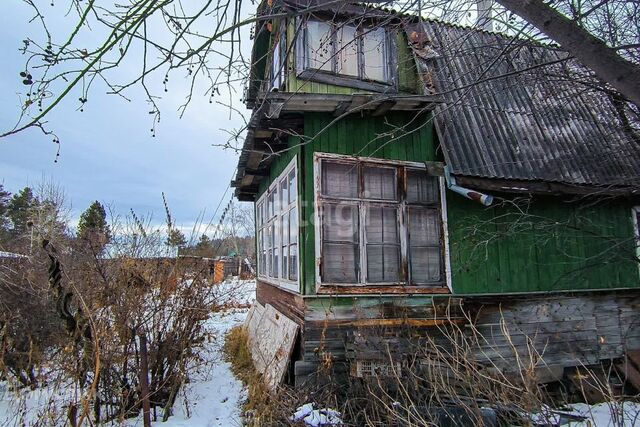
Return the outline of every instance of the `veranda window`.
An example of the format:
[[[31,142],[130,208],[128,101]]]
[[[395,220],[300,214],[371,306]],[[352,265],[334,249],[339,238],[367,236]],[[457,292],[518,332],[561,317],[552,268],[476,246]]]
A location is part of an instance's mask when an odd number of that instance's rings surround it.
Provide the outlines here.
[[[298,210],[297,183],[297,171],[295,157],[284,171],[271,185],[256,203],[257,234],[258,238],[257,246],[259,251],[258,262],[258,276],[277,285],[291,290],[298,291]]]
[[[427,286],[442,285],[444,281],[442,231],[439,178],[428,174],[424,168],[363,160],[352,160],[331,157],[318,159],[320,177],[318,190],[320,269],[320,282],[327,284],[409,284]]]

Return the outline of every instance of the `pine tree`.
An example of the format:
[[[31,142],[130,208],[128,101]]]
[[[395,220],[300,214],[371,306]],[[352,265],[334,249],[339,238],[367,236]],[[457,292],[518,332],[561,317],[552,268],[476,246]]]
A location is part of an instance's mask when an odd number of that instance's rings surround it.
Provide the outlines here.
[[[77,233],[77,237],[86,244],[96,253],[101,253],[111,238],[110,228],[106,220],[106,212],[102,204],[95,200],[81,215],[78,226]]]
[[[188,243],[183,233],[179,229],[171,228],[169,231],[166,242],[167,247],[168,246],[182,248]]]
[[[204,257],[208,257],[210,258],[214,256],[214,250],[212,241],[206,234],[202,234],[198,242],[193,249],[193,254],[199,256]]]
[[[25,187],[18,193],[13,195],[7,206],[7,215],[12,224],[11,233],[14,235],[22,234],[23,232],[27,231],[33,212],[39,205],[37,198],[34,196],[31,188]]]
[[[4,190],[3,184],[0,184],[0,239],[4,239],[4,238],[8,232],[9,228],[10,221],[8,215],[8,209],[11,198],[11,193]]]

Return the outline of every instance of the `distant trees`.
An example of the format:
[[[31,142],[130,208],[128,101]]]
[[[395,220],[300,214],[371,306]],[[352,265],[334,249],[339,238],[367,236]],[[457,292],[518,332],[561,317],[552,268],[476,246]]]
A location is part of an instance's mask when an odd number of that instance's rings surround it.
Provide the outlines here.
[[[166,245],[171,247],[184,248],[187,244],[187,240],[183,232],[178,229],[174,228],[170,228],[167,236]]]
[[[98,254],[102,252],[104,248],[111,238],[111,234],[109,226],[106,219],[106,212],[102,204],[95,200],[81,215],[78,226],[77,233],[77,238],[95,253]]]
[[[50,236],[54,234],[59,237],[67,237],[67,225],[64,213],[64,194],[52,184],[44,183],[35,191],[30,187],[25,187],[13,195],[0,186],[0,247],[4,250],[25,253],[30,250],[31,234],[36,232],[42,235]]]
[[[9,223],[10,223],[8,216],[7,216],[11,193],[5,190],[2,184],[0,184],[0,241],[4,239],[4,235],[8,232]]]
[[[206,234],[202,234],[198,242],[193,245],[185,247],[181,253],[188,255],[209,258],[213,258],[219,256],[226,256],[232,253],[236,253],[243,258],[246,257],[253,259],[255,251],[255,241],[253,236],[248,236],[238,237],[234,240],[227,237],[215,238],[211,238]]]
[[[81,213],[75,233],[69,232],[69,218],[65,211],[64,193],[54,185],[48,184],[39,185],[37,189],[25,187],[14,194],[8,191],[0,183],[0,250],[28,254],[34,250],[33,244],[43,238],[53,241],[65,240],[65,245],[71,245],[74,249],[92,256],[102,255],[108,244],[114,245],[123,238],[121,231],[109,224],[105,206],[96,199]],[[235,253],[244,258],[255,259],[255,241],[253,235],[252,209],[235,205],[223,218],[224,224],[220,223],[216,232],[211,234],[204,232],[198,237],[187,237],[181,229],[175,226],[172,219],[168,215],[167,228],[157,228],[158,235],[155,243],[157,252],[166,255],[166,247],[177,248],[180,255],[186,255],[210,258],[229,255]],[[147,248],[153,245],[148,243],[151,237],[145,235],[141,229],[150,229],[152,225],[138,219],[137,226],[141,231],[133,240],[143,239]],[[131,254],[144,257],[150,254]]]
[[[30,224],[30,220],[39,204],[38,200],[35,197],[31,188],[29,187],[25,187],[17,193],[13,195],[7,207],[7,215],[11,223],[11,234],[16,235],[25,232]]]
[[[215,256],[215,252],[213,242],[206,234],[202,234],[199,240],[196,245],[190,248],[189,254],[191,255],[204,257],[211,258]]]

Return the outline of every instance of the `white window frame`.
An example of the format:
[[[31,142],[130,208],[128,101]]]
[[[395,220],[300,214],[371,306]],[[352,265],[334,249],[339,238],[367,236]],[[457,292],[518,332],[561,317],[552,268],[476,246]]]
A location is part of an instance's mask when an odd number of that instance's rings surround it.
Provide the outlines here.
[[[318,291],[322,286],[341,287],[369,287],[406,286],[407,288],[424,290],[424,293],[429,293],[429,289],[435,289],[439,288],[438,284],[423,284],[409,285],[406,281],[389,283],[367,282],[361,279],[358,283],[335,283],[323,282],[321,276],[322,231],[320,197],[322,182],[321,164],[323,160],[333,160],[351,162],[359,162],[383,166],[401,166],[413,169],[427,170],[425,163],[340,155],[331,153],[314,153],[314,198],[315,264],[315,284]],[[439,194],[440,198],[439,205],[441,218],[442,248],[441,276],[444,284],[452,292],[452,284],[446,202],[444,177],[439,175],[438,180]],[[401,264],[403,259],[409,260],[406,222],[403,218],[408,218],[408,206],[404,199],[398,202],[402,217],[401,221],[400,240]],[[360,250],[359,261],[361,265],[361,271],[366,268],[361,264],[365,258],[362,247],[367,245],[360,243]],[[359,213],[360,217],[359,226],[360,237],[363,233],[363,213]],[[407,279],[411,273],[407,271]],[[373,199],[373,203],[379,202]]]
[[[360,25],[352,25],[342,22],[336,22],[314,18],[309,18],[302,21],[302,34],[297,45],[298,57],[297,65],[298,73],[309,72],[333,75],[340,78],[363,81],[381,85],[393,85],[394,81],[393,68],[391,65],[391,56],[392,49],[389,34],[385,27],[375,27]],[[332,47],[332,51],[329,60],[331,63],[331,71],[310,67],[309,37],[307,23],[309,22],[323,22],[329,25],[331,29]],[[384,41],[383,52],[385,68],[383,72],[384,76],[383,80],[371,79],[367,79],[365,71],[366,67],[366,62],[365,53],[363,50],[363,34],[380,29],[384,31]],[[347,26],[355,28],[356,32],[357,53],[356,57],[358,71],[358,75],[340,74],[337,69],[339,58],[339,52],[336,50],[338,45],[337,40],[337,34],[342,26]]]
[[[300,256],[300,207],[299,176],[297,164],[297,156],[294,157],[279,176],[272,182],[259,199],[255,203],[256,217],[257,255],[257,279],[296,293],[300,292],[301,263]],[[282,263],[282,219],[285,215],[289,216],[292,209],[296,209],[298,226],[296,230],[297,241],[296,246],[297,280],[288,279],[289,262],[287,265],[287,273],[283,272]],[[262,261],[262,248],[264,235],[275,226],[279,225],[280,234],[279,238],[274,238],[274,243],[279,242],[280,255],[278,259],[278,276],[274,277],[270,274],[272,270],[266,271],[270,264],[270,260]],[[291,171],[295,171],[295,181],[296,185],[295,200],[283,207],[281,203],[282,197],[280,188],[283,181],[288,180]],[[279,200],[274,201],[274,215],[268,215],[268,197],[275,192]],[[269,248],[265,257],[269,258]],[[291,224],[287,223],[289,229]]]

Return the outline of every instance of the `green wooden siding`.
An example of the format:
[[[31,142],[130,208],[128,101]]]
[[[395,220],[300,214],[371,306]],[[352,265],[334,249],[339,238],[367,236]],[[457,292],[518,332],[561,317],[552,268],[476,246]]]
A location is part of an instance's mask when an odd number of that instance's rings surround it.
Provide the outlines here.
[[[640,283],[631,216],[631,206],[628,202],[580,203],[567,203],[558,198],[539,197],[531,201],[521,201],[516,207],[512,201],[488,208],[449,192],[447,199],[452,278],[454,293],[460,294],[533,292],[640,287]]]
[[[268,188],[271,183],[281,174],[293,158],[300,153],[300,137],[289,137],[288,142],[289,149],[278,154],[272,162],[269,168],[269,175],[260,182],[258,193],[256,197],[256,202]]]
[[[301,198],[301,257],[302,261],[301,276],[304,294],[315,294],[315,256],[313,154],[319,152],[370,157],[393,160],[426,161],[440,160],[436,154],[435,141],[432,122],[426,119],[427,115],[419,115],[403,112],[393,112],[381,117],[375,117],[355,115],[348,116],[334,123],[335,118],[330,114],[313,113],[305,114],[304,126],[305,142],[302,148],[302,160],[300,168]]]
[[[571,203],[550,197],[537,197],[532,200],[511,200],[488,208],[450,192],[446,192],[453,291],[458,294],[513,293],[640,287],[640,283],[629,202],[608,200],[603,203]],[[412,113],[392,112],[382,117],[352,115],[335,122],[333,115],[321,113],[305,113],[304,137],[289,137],[290,149],[277,156],[271,164],[268,178],[262,181],[259,192],[260,196],[294,157],[298,155],[298,195],[300,203],[299,267],[302,293],[309,295],[315,294],[315,259],[313,153],[320,152],[395,160],[424,161],[440,161],[432,126],[426,115],[415,117]]]
[[[400,92],[418,93],[422,93],[422,79],[418,77],[415,59],[409,46],[407,37],[404,32],[397,32],[395,41],[396,45],[398,73],[398,84]]]

